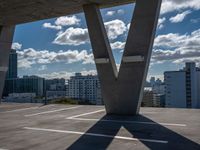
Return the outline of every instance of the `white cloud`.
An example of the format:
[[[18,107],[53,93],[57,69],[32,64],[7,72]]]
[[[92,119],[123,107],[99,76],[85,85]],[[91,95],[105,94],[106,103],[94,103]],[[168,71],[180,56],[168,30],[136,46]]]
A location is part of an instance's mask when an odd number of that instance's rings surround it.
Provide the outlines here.
[[[186,9],[190,9],[199,10],[200,8],[200,4],[199,0],[163,0],[161,10],[161,14],[170,13],[168,12],[178,11]]]
[[[127,26],[128,31],[130,29],[130,25],[132,24],[128,23]]]
[[[64,32],[60,32],[57,36],[53,42],[54,44],[65,45],[75,45],[75,46],[79,45],[84,44],[89,41],[88,29],[87,31],[87,29],[77,28],[71,27],[65,30],[67,31]]]
[[[107,11],[105,15],[108,16],[112,16],[116,14],[122,15],[126,12],[122,9],[117,9],[119,10],[111,10]]]
[[[15,50],[20,50],[22,48],[22,44],[15,42],[14,44],[13,42],[11,48]]]
[[[47,79],[62,78],[66,79],[66,80],[70,78],[70,76],[73,76],[74,74],[74,72],[58,71],[60,72],[53,72],[45,74],[40,74],[42,73],[36,75]]]
[[[108,16],[112,16],[117,12],[113,11],[107,11],[106,15]]]
[[[66,31],[64,32],[59,32],[57,35],[57,36],[53,42],[54,44],[65,45],[73,45],[75,46],[87,43],[88,41],[89,43],[89,36],[88,31],[87,29],[79,28],[69,27],[71,28],[66,29]],[[116,19],[117,20],[108,21],[110,22],[105,22],[105,26],[108,36],[109,39],[115,39],[119,36],[125,33],[127,29],[127,28],[124,22],[120,20]]]
[[[57,25],[53,25],[50,23],[44,23],[43,26],[45,28],[53,29],[57,30],[61,30],[62,28],[62,26]]]
[[[179,63],[189,61],[195,61],[200,64],[200,29],[194,31],[190,34],[187,34],[181,35],[177,33],[171,33],[164,35],[160,35],[156,37],[154,47],[155,48],[153,52],[152,59],[153,62],[157,63],[161,63],[166,61],[170,61],[173,63]]]
[[[76,18],[78,17],[74,15],[72,16],[63,16],[56,19],[55,24],[59,26],[65,26],[74,25],[78,25],[80,21],[80,19]]]
[[[116,13],[120,14],[124,14],[126,12],[122,9],[120,9],[116,11],[118,12]]]
[[[178,14],[175,16],[170,18],[169,20],[173,23],[175,23],[182,22],[187,15],[191,13],[191,12],[192,11],[188,10],[183,12],[179,14]]]
[[[84,70],[80,72],[82,75],[97,75],[97,70]]]
[[[85,50],[80,51],[76,50],[71,50],[63,51],[61,50],[57,52],[54,51],[54,52],[46,50],[38,50],[38,51],[32,48],[28,48],[20,51],[18,51],[18,60],[19,68],[29,68],[34,64],[42,64],[57,63],[62,62],[69,63],[78,62],[82,62],[82,64],[94,63],[93,58],[93,54],[91,53],[89,53]]]
[[[108,21],[110,22],[105,22],[105,27],[107,31],[108,37],[111,39],[116,39],[116,38],[124,33],[125,33],[125,32],[127,29],[125,23],[123,21],[116,19],[117,20]]]
[[[118,41],[117,42],[111,43],[111,48],[113,49],[117,49],[121,50],[124,49],[125,43],[126,42],[122,42]]]
[[[160,18],[159,17],[158,23],[157,27],[158,25],[158,29],[162,29],[164,27],[164,23],[166,20],[166,18],[164,17]]]
[[[36,75],[47,79],[62,78],[67,79],[65,80],[70,79],[70,77],[75,75],[75,72],[60,71],[56,72],[54,72],[46,74],[40,74],[42,73]],[[97,71],[95,70],[84,70],[80,72],[82,75],[97,75]]]

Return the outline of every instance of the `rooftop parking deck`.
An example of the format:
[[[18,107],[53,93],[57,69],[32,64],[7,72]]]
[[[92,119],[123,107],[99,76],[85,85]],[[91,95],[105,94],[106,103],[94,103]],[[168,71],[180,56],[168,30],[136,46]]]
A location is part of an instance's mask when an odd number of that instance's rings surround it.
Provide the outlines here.
[[[44,106],[39,104],[26,104],[4,103],[0,105],[0,149],[13,150],[59,150],[70,149],[77,150],[82,149],[86,150],[109,149],[119,149],[128,150],[132,149],[137,150],[149,149],[160,150],[199,150],[200,148],[200,117],[199,119],[200,110],[190,109],[153,108],[141,108],[141,112],[140,115],[134,117],[116,116],[106,116],[104,106],[92,106],[70,105],[48,105]]]

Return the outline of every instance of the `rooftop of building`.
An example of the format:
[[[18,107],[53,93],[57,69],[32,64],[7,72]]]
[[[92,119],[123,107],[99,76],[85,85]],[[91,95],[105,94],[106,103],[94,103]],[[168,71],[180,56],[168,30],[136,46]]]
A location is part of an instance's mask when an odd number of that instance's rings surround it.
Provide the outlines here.
[[[104,149],[143,150],[147,149],[160,150],[167,150],[171,149],[182,150],[198,150],[200,147],[200,120],[199,118],[200,110],[194,109],[153,108],[141,108],[140,115],[132,117],[130,116],[106,116],[104,106],[70,105],[48,105],[44,106],[40,104],[28,104],[6,103],[2,103],[0,106],[0,149],[31,149],[36,150],[40,149],[45,150],[63,150],[67,149],[72,150],[78,150],[82,149],[93,150]]]

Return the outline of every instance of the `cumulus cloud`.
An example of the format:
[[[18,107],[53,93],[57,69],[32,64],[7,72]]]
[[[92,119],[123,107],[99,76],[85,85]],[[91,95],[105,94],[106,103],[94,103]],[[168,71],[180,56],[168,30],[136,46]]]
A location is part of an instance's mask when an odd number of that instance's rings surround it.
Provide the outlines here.
[[[72,16],[64,16],[57,18],[54,24],[50,23],[45,23],[43,24],[43,28],[55,29],[56,30],[61,30],[63,26],[78,25],[80,23],[80,19],[78,18],[76,18],[78,17],[74,15]]]
[[[67,80],[67,79],[71,78],[69,77],[74,75],[74,72],[58,71],[60,72],[53,72],[46,74],[40,74],[42,73],[38,74],[37,75],[37,76],[48,79],[52,79],[56,78],[60,77],[58,78],[63,78]]]
[[[15,50],[20,50],[22,48],[22,44],[15,42],[13,43],[12,44],[11,48]]]
[[[87,31],[87,29],[77,28],[71,27],[65,30],[67,31],[64,32],[60,32],[57,36],[53,42],[54,44],[65,45],[75,45],[75,46],[79,45],[84,44],[89,41],[88,29]]]
[[[164,17],[160,18],[159,17],[158,23],[157,27],[158,25],[158,29],[162,29],[164,27],[164,23],[166,20],[166,18]]]
[[[118,42],[111,43],[111,48],[114,49],[119,49],[120,50],[124,49],[125,46],[125,42],[117,41]]]
[[[76,18],[78,17],[74,15],[72,16],[63,16],[56,19],[55,24],[58,26],[65,26],[74,25],[78,25],[80,23],[80,19]]]
[[[108,37],[111,39],[115,39],[120,35],[121,35],[126,32],[127,29],[125,23],[123,21],[116,19],[117,20],[108,21],[110,22],[105,22],[105,27],[107,31]]]
[[[43,26],[45,28],[53,29],[57,30],[61,30],[62,28],[62,26],[57,25],[53,25],[50,23],[44,23]]]
[[[73,45],[75,46],[87,43],[88,41],[89,43],[89,36],[88,31],[87,29],[79,28],[70,27],[63,32],[59,32],[57,35],[57,36],[53,42],[54,44],[65,45]],[[124,22],[120,20],[116,19],[117,20],[108,21],[110,22],[105,22],[105,26],[108,36],[109,39],[115,39],[119,36],[125,33],[127,29],[127,28]]]
[[[157,36],[155,40],[154,49],[152,57],[152,61],[156,63],[161,63],[167,61],[172,61],[173,63],[177,63],[189,61],[194,61],[200,64],[200,29],[194,31],[190,34],[187,34],[181,35],[177,33],[170,33],[165,35],[161,35]]]
[[[71,78],[70,77],[75,75],[75,72],[60,71],[56,72],[52,72],[47,74],[40,74],[42,73],[36,75],[47,79],[52,79],[56,78],[60,77],[58,78],[63,78],[67,80]],[[95,70],[84,70],[80,72],[82,75],[97,75],[97,71]]]
[[[38,50],[38,51],[32,48],[28,48],[20,51],[18,51],[18,59],[19,68],[29,68],[34,64],[42,64],[57,63],[62,62],[69,63],[78,62],[82,62],[82,64],[94,63],[93,58],[93,54],[91,53],[89,53],[85,50],[80,51],[76,50],[69,50],[65,51],[61,50],[57,52],[51,52],[47,50]]]
[[[170,13],[168,12],[178,11],[186,9],[191,9],[198,10],[200,9],[200,5],[199,0],[163,0],[161,8],[161,14]]]
[[[183,12],[179,14],[178,14],[175,16],[170,18],[169,20],[173,23],[175,23],[182,22],[187,15],[191,13],[191,12],[192,11],[188,10]]]

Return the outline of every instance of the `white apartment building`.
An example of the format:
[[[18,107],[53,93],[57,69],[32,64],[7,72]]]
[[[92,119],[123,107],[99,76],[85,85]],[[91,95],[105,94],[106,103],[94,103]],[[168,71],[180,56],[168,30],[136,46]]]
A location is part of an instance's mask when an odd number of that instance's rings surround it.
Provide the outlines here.
[[[194,62],[189,62],[190,63],[186,63],[185,67],[182,70],[178,71],[168,71],[164,73],[164,77],[166,89],[165,88],[166,100],[166,107],[185,108],[200,108],[200,68],[197,68]]]
[[[81,75],[81,73],[76,73],[75,76],[70,77],[69,81],[68,79],[67,91],[67,95],[68,97],[82,101],[87,101],[93,104],[95,104],[99,105],[103,104],[102,101],[101,93],[100,89],[100,85],[99,81],[98,76],[89,75],[85,76]]]

